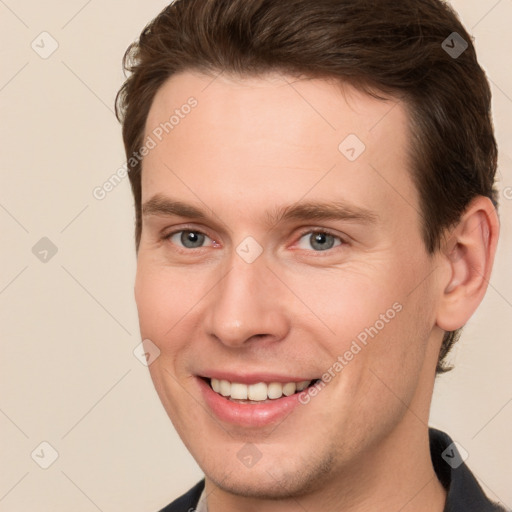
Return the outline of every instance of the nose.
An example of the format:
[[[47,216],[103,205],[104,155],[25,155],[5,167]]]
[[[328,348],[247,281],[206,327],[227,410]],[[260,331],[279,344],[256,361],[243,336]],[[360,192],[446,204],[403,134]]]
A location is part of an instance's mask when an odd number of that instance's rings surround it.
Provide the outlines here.
[[[245,347],[256,342],[260,344],[267,344],[284,339],[290,328],[290,315],[286,305],[286,289],[273,272],[269,269],[263,256],[251,263],[247,263],[235,253],[225,274],[209,296],[209,301],[204,324],[208,335],[217,339],[226,346],[232,348]]]

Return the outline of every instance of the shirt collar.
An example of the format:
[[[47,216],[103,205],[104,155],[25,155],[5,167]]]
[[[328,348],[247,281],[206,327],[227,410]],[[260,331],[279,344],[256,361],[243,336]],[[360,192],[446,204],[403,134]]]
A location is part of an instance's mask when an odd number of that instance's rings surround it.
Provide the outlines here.
[[[505,509],[493,503],[487,498],[482,489],[464,461],[467,457],[467,453],[462,446],[452,440],[446,433],[430,427],[429,432],[430,447],[432,462],[437,476],[447,492],[446,504],[443,512],[494,512],[505,511]]]

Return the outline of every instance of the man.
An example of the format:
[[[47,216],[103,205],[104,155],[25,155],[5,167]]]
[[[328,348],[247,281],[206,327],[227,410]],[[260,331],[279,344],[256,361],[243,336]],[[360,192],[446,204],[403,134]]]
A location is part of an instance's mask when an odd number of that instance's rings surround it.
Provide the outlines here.
[[[156,390],[179,435],[203,471],[206,479],[163,510],[223,512],[238,511],[502,511],[487,499],[448,435],[427,427],[435,374],[446,371],[445,356],[485,295],[499,234],[495,193],[496,148],[490,116],[490,91],[470,38],[452,10],[438,0],[176,0],[151,23],[127,52],[125,65],[131,73],[119,94],[118,103],[136,208],[137,273],[135,291],[141,329]]]

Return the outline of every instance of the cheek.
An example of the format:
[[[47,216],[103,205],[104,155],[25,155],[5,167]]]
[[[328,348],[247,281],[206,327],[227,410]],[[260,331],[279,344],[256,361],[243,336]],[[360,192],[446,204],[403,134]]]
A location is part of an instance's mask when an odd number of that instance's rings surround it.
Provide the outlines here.
[[[154,261],[150,256],[144,255],[138,262],[135,283],[135,297],[138,313],[141,338],[152,341],[160,350],[159,365],[150,365],[150,372],[156,371],[158,367],[166,368],[176,376],[183,377],[186,369],[182,361],[190,359],[190,352],[194,350],[195,344],[190,342],[198,332],[201,326],[201,313],[208,291],[218,279],[217,275],[207,270],[203,271],[173,267],[159,261]]]
[[[148,338],[156,343],[172,335],[169,331],[187,311],[183,299],[185,282],[175,275],[171,278],[168,271],[148,264],[143,260],[138,262],[135,284],[135,299],[138,312],[141,334],[142,338]]]
[[[362,348],[371,340],[390,330],[390,326],[401,313],[400,294],[396,287],[387,282],[383,282],[382,277],[374,272],[343,268],[344,269],[331,269],[325,272],[316,272],[310,275],[300,275],[290,276],[289,284],[299,297],[304,297],[306,302],[315,318],[304,319],[317,331],[323,330],[324,334],[320,339],[329,339],[331,357],[336,357],[350,348],[353,341],[357,341]],[[296,318],[304,318],[303,314]]]
[[[298,295],[306,297],[316,317],[314,323],[316,332],[324,331],[325,335],[316,339],[323,339],[333,364],[341,356],[342,360],[337,369],[351,375],[350,381],[356,386],[360,385],[359,379],[373,380],[370,370],[401,380],[400,386],[410,377],[415,379],[421,367],[433,322],[433,308],[431,292],[427,286],[417,286],[418,269],[398,263],[386,267],[400,269],[392,272],[362,266],[350,272],[345,268],[342,273],[332,269],[327,273],[306,277],[297,275],[293,285]]]
[[[156,264],[144,255],[139,257],[134,290],[139,319],[140,331],[142,339],[149,339],[160,349],[160,355],[148,368],[154,386],[172,422],[178,425],[192,421],[189,416],[197,413],[184,398],[182,376],[177,370],[176,365],[177,355],[184,350],[186,337],[179,331],[182,326],[180,322],[189,310],[188,299],[182,288],[187,284],[185,279],[180,273]]]
[[[365,384],[368,418],[373,410],[381,410],[382,417],[391,418],[395,415],[405,413],[404,404],[408,406],[413,402],[419,383],[424,377],[424,367],[430,365],[428,347],[431,342],[431,335],[432,326],[428,294],[418,290],[416,295],[409,295],[404,291],[397,290],[395,303],[398,307],[395,316],[386,323],[376,323],[372,326],[378,330],[373,337],[369,336],[365,347],[362,351],[365,355],[357,375]]]

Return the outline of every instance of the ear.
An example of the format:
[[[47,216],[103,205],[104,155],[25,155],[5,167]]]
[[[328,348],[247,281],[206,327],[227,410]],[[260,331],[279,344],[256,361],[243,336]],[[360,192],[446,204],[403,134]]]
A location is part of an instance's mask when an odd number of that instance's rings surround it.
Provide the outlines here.
[[[445,331],[453,331],[465,325],[483,299],[488,285],[496,251],[499,232],[499,222],[496,210],[488,197],[479,196],[472,200],[459,221],[455,227],[451,229],[440,255],[440,263],[447,270],[441,274],[445,276],[441,284],[441,297],[437,313],[437,325]]]

